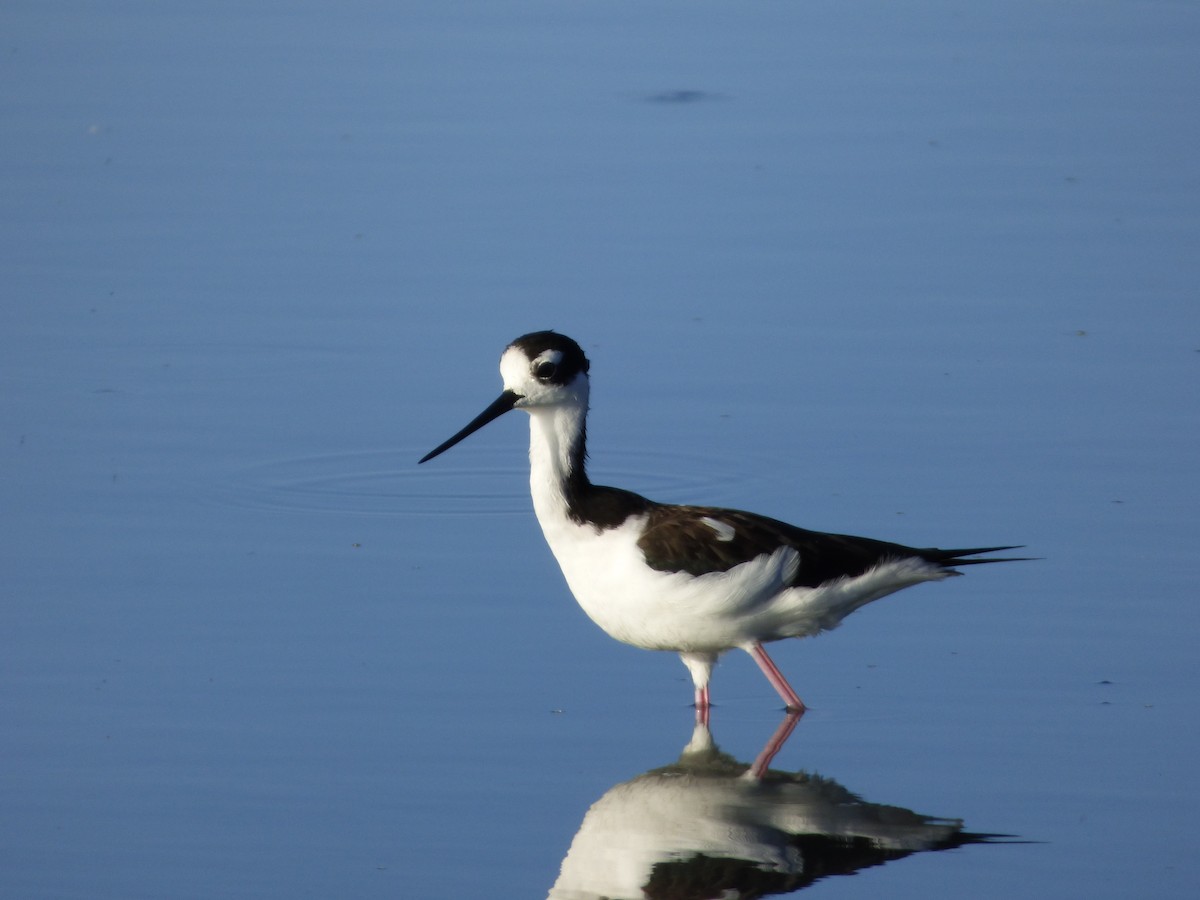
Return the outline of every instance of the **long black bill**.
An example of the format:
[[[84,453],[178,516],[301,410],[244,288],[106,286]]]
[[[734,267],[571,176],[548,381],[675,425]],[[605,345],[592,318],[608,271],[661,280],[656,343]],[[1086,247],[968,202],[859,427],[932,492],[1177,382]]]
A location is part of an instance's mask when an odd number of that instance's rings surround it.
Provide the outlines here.
[[[500,396],[461,430],[419,460],[419,465],[441,454],[490,422],[512,409],[521,396],[511,390],[505,390]]]

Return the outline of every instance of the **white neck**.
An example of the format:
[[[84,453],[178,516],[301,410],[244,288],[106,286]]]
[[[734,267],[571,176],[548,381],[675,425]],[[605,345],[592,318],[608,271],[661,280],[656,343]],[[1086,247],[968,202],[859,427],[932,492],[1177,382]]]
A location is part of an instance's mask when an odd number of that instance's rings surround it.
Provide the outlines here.
[[[530,410],[530,483],[535,512],[544,529],[569,520],[568,511],[567,488],[568,480],[573,474],[577,477],[584,473],[573,470],[582,464],[581,445],[584,439],[585,407],[557,406]]]

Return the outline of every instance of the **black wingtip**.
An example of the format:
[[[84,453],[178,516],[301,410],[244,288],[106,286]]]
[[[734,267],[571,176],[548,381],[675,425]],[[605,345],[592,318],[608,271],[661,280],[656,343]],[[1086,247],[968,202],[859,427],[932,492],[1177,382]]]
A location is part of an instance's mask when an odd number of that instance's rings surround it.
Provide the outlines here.
[[[1016,549],[1023,549],[1024,545],[1007,545],[983,548],[965,548],[935,551],[931,561],[936,561],[939,565],[949,568],[968,565],[1023,561],[1034,561],[1041,558],[1035,557],[1005,557],[971,558],[979,555]]]

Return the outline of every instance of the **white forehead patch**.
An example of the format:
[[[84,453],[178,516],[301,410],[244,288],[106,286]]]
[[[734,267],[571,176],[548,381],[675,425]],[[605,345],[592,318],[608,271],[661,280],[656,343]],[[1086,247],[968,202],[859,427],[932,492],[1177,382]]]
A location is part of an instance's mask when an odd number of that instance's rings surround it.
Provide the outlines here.
[[[546,350],[537,357],[533,362],[550,362],[556,365],[560,363],[563,357],[562,351],[554,350]]]
[[[699,521],[711,528],[716,534],[717,540],[723,542],[728,542],[733,540],[736,535],[736,531],[734,527],[726,523],[711,517],[704,516]]]
[[[528,380],[528,359],[522,351],[515,347],[509,347],[502,355],[499,367],[505,389],[512,390]]]

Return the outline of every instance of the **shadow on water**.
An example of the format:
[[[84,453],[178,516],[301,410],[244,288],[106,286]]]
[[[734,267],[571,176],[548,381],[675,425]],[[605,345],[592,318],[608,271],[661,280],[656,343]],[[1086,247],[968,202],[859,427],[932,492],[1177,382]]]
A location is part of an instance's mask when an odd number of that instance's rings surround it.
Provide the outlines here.
[[[740,762],[719,750],[705,720],[698,719],[691,739],[677,761],[611,787],[586,813],[549,895],[550,900],[683,900],[713,897],[752,898],[796,892],[832,875],[848,875],[923,851],[936,851],[1001,840],[1011,836],[965,832],[960,819],[926,816],[904,808],[867,802],[830,778],[808,773],[771,770],[768,765],[798,724],[799,715],[788,715],[752,764]]]

